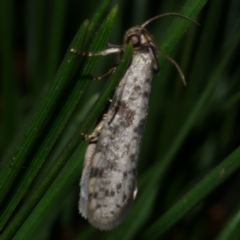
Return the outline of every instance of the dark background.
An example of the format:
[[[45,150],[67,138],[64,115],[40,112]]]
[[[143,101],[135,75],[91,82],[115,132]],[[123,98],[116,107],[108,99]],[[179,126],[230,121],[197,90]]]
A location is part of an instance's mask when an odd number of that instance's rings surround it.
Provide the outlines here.
[[[236,0],[212,0],[207,3],[196,19],[202,26],[192,24],[173,50],[167,53],[176,60],[184,73],[188,87],[184,87],[177,71],[171,63],[161,59],[161,72],[154,78],[148,118],[139,161],[138,175],[139,191],[132,210],[122,226],[108,233],[93,229],[78,213],[77,206],[79,190],[78,179],[74,176],[69,187],[56,197],[48,211],[38,215],[39,219],[28,226],[28,221],[19,223],[20,231],[15,239],[60,239],[64,240],[75,239],[137,239],[146,236],[153,240],[153,235],[145,235],[151,226],[165,214],[169,209],[173,208],[173,213],[169,220],[165,219],[164,225],[172,221],[162,235],[156,231],[159,239],[237,239],[239,235],[237,214],[239,213],[240,187],[238,164],[240,157],[239,153],[231,155],[238,147],[240,142],[239,119],[240,93],[239,43],[240,33],[240,2]],[[91,19],[100,1],[93,0],[48,1],[44,0],[26,1],[7,1],[1,1],[0,13],[0,150],[2,166],[8,162],[9,157],[50,88],[52,81],[71,42],[79,27],[85,19]],[[139,24],[156,15],[168,12],[181,12],[182,7],[188,3],[184,0],[151,1],[120,1],[114,0],[105,14],[117,3],[118,10],[108,42],[114,44],[121,44],[124,32],[132,26]],[[47,175],[57,155],[65,145],[67,141],[82,122],[94,104],[105,85],[105,80],[98,82],[90,81],[84,94],[67,125],[49,156],[49,160],[43,166],[2,230],[2,234],[17,215],[20,208]],[[175,17],[167,17],[154,22],[147,27],[156,40],[160,47],[166,33]],[[31,161],[29,157],[24,164],[10,166],[19,170],[13,186],[5,196],[0,196],[4,200],[0,214],[3,214],[15,192],[15,184],[20,181]],[[91,75],[99,76],[115,63],[114,57],[103,57]],[[178,201],[185,201],[191,208],[185,211],[184,205],[174,212],[174,205]],[[197,188],[207,173],[211,180],[205,187]],[[38,144],[44,139],[44,134],[38,138]],[[82,162],[78,163],[80,178]],[[235,224],[233,230],[229,227],[229,223]],[[36,207],[30,214],[41,210]],[[228,157],[225,165],[219,165]],[[193,193],[182,200],[183,195]],[[38,148],[35,144],[31,154]],[[21,226],[31,230],[26,232]],[[229,233],[224,238],[223,231]],[[84,151],[86,145],[78,151]],[[192,200],[195,195],[197,200]],[[49,130],[47,125],[45,132]]]

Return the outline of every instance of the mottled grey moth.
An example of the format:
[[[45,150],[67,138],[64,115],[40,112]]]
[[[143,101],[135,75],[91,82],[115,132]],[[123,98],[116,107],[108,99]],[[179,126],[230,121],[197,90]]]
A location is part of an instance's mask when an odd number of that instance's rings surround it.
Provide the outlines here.
[[[133,27],[125,33],[122,46],[110,45],[106,50],[98,52],[81,52],[71,48],[71,52],[83,55],[105,55],[113,53],[121,54],[131,40],[133,47],[133,51],[131,61],[115,92],[109,109],[93,132],[88,138],[90,142],[85,155],[84,166],[80,183],[81,190],[80,192],[79,211],[93,226],[102,230],[111,230],[120,224],[126,216],[137,193],[136,172],[137,174],[137,163],[147,114],[152,81],[153,75],[159,71],[159,66],[157,56],[158,47],[153,38],[145,28],[147,24],[156,19],[165,16],[173,15],[182,17],[194,22],[193,20],[175,13],[169,13],[157,16],[147,21],[140,26]],[[165,55],[163,55],[167,58],[176,66],[184,82],[184,77],[179,67],[174,60]]]

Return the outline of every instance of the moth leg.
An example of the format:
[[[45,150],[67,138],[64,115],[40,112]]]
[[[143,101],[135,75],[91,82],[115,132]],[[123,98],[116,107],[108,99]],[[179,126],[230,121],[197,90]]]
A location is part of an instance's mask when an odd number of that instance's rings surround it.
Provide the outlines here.
[[[93,52],[89,52],[79,51],[75,49],[71,48],[73,49],[70,49],[70,53],[71,51],[72,53],[84,56],[94,56],[103,55],[101,56],[108,55],[113,53],[117,53],[122,51],[122,48],[121,48],[117,46],[118,47],[110,47],[102,51]]]
[[[98,137],[100,134],[105,121],[107,116],[107,114],[104,114],[101,121],[100,122],[96,127],[92,133],[93,134],[88,135],[88,134],[81,133],[81,134],[85,139],[86,140],[90,140],[92,142],[96,142],[98,138]]]
[[[115,71],[116,67],[111,67],[113,68],[110,68],[107,72],[102,75],[97,77],[94,77],[91,79],[96,80],[101,80],[101,79]]]
[[[125,49],[123,47],[123,45],[120,45],[112,44],[108,43],[108,48],[120,48],[121,50]]]

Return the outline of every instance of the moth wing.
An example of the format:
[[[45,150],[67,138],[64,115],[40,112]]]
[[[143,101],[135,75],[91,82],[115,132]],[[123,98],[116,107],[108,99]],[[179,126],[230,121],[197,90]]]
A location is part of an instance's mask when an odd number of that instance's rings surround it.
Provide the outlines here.
[[[83,168],[82,175],[80,183],[80,192],[79,209],[79,213],[85,218],[87,218],[88,214],[88,196],[89,198],[88,187],[89,177],[91,170],[91,161],[95,151],[96,145],[96,143],[90,143],[88,147],[87,148],[86,154],[85,156]]]

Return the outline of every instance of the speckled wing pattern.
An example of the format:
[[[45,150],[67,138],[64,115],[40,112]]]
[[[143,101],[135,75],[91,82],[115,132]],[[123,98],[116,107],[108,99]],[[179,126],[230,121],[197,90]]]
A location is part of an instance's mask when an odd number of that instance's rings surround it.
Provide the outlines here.
[[[150,47],[145,47],[133,54],[131,63],[119,85],[115,93],[100,134],[96,143],[90,143],[87,150],[81,182],[81,188],[79,206],[80,213],[94,226],[102,230],[109,230],[120,224],[126,215],[137,192],[136,179],[136,171],[137,163],[147,112],[153,74],[153,69],[152,65],[155,61],[155,57]]]
[[[97,52],[85,52],[74,49],[69,50],[73,53],[88,56],[105,55],[117,53],[119,58],[128,45],[130,41],[133,46],[133,53],[131,62],[115,93],[111,104],[106,116],[98,125],[88,139],[91,139],[85,156],[84,165],[80,186],[81,188],[79,206],[79,211],[93,226],[102,230],[110,230],[116,227],[122,222],[129,210],[132,202],[135,198],[137,193],[136,174],[136,169],[147,112],[153,74],[158,72],[159,68],[157,56],[157,51],[174,65],[178,71],[184,84],[186,84],[184,75],[176,62],[171,58],[163,53],[159,48],[151,34],[145,28],[148,24],[157,19],[168,16],[175,16],[183,18],[199,25],[196,21],[185,16],[175,13],[166,13],[154,17],[148,20],[141,25],[133,27],[127,30],[123,38],[123,45],[119,45],[109,44],[107,49]],[[96,79],[101,79],[101,76]]]

